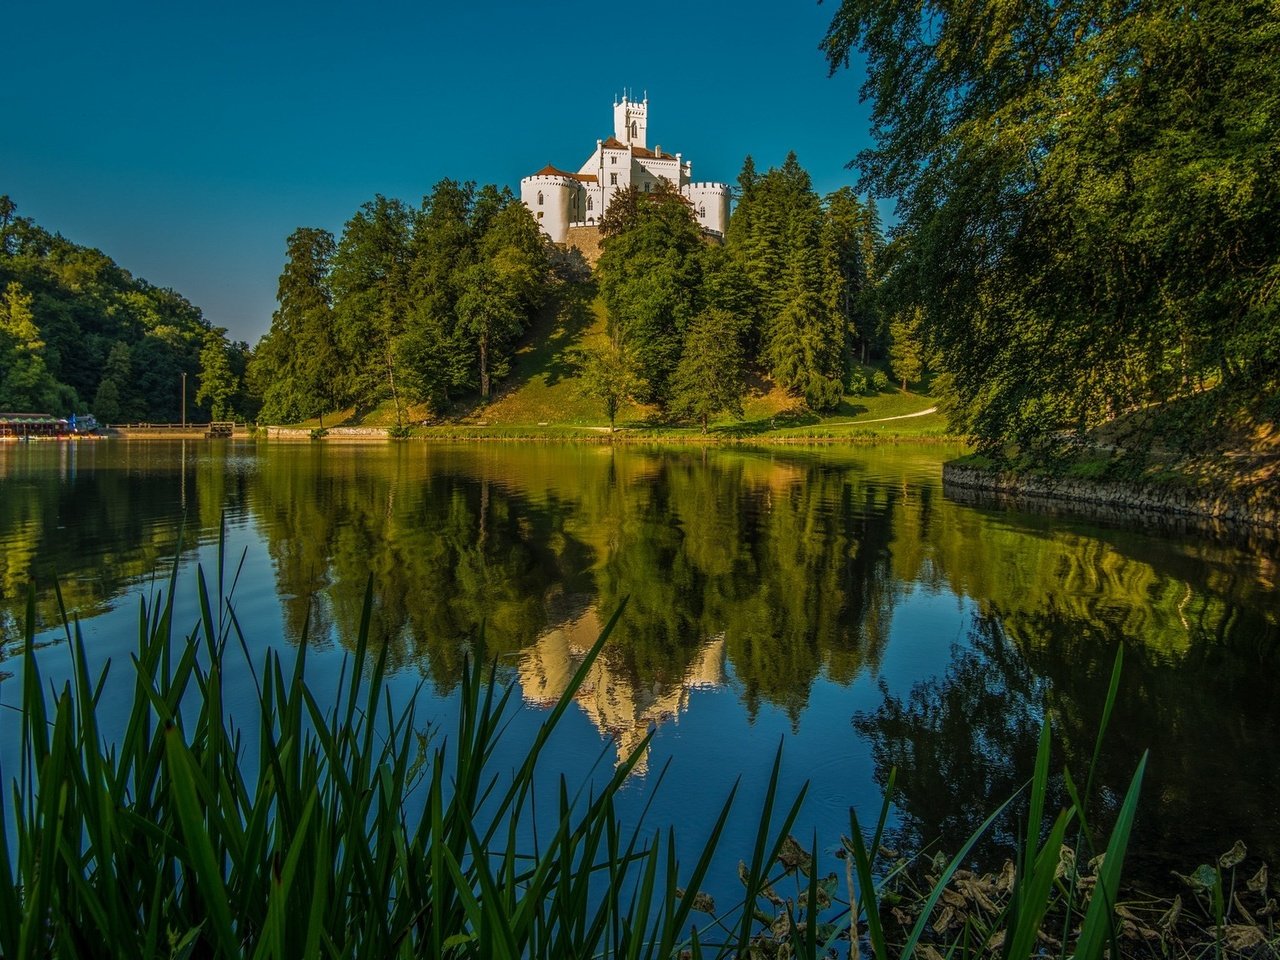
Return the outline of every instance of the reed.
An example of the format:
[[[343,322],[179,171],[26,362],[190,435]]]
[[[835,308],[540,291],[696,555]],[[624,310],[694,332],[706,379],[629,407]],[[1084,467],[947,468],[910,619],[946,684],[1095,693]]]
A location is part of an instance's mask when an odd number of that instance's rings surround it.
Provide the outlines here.
[[[743,896],[721,912],[703,892],[736,798],[728,795],[704,847],[681,849],[673,827],[623,826],[615,800],[648,740],[602,784],[574,788],[561,776],[555,797],[539,796],[535,785],[547,743],[624,611],[617,610],[541,727],[521,767],[508,775],[495,773],[493,758],[512,704],[494,669],[469,661],[463,674],[458,723],[448,737],[427,737],[413,704],[393,709],[382,652],[369,649],[372,588],[366,590],[361,626],[332,703],[318,703],[307,680],[307,637],[301,639],[289,664],[275,651],[255,665],[231,600],[238,570],[227,577],[221,545],[213,589],[198,568],[199,624],[189,636],[174,632],[177,563],[166,587],[140,603],[131,703],[121,733],[105,736],[98,718],[110,665],[91,678],[79,624],[65,619],[74,670],[62,687],[45,689],[34,654],[34,592],[28,599],[18,771],[0,772],[0,824],[0,958],[51,957],[332,958],[439,957],[818,957],[867,947],[878,960],[919,954],[932,911],[974,841],[945,867],[906,942],[891,944],[880,921],[879,891],[894,877],[874,864],[888,812],[888,798],[869,843],[851,812],[849,900],[839,899],[835,874],[821,875],[816,836],[807,851],[791,836],[807,787],[783,796],[778,748],[754,843],[739,869]],[[1003,956],[1021,959],[1036,951],[1051,896],[1067,889],[1057,868],[1067,829],[1088,830],[1077,798],[1043,833],[1029,830],[1007,909],[975,938],[970,930],[950,944],[951,956],[974,954],[1003,929]],[[1062,955],[1098,959],[1113,938],[1116,890],[1143,769],[1139,764],[1087,904],[1072,906],[1084,918]],[[231,673],[248,675],[256,691],[249,729],[232,720],[224,696]],[[1048,776],[1049,732],[1046,726],[1029,795],[1030,824],[1041,824]]]

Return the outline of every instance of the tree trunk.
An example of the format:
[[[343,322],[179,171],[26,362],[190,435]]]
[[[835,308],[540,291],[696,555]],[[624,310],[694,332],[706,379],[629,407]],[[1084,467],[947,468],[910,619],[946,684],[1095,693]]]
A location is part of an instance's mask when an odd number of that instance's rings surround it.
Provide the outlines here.
[[[490,380],[487,360],[488,354],[488,346],[487,337],[482,336],[479,341],[481,393],[482,399],[488,400],[490,390]]]

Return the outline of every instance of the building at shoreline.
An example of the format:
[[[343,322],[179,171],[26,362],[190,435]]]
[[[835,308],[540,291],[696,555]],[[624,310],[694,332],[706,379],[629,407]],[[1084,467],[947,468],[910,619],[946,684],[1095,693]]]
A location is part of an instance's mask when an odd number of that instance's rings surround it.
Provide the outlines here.
[[[595,227],[617,191],[633,185],[641,192],[652,192],[660,180],[667,180],[691,205],[695,218],[706,232],[723,237],[729,218],[730,187],[725,183],[692,181],[691,163],[680,154],[664,150],[660,144],[651,149],[647,145],[648,96],[638,102],[625,95],[614,103],[614,135],[597,143],[593,152],[575,173],[549,165],[521,181],[521,199],[533,213],[543,231],[556,243],[566,243],[572,228]]]

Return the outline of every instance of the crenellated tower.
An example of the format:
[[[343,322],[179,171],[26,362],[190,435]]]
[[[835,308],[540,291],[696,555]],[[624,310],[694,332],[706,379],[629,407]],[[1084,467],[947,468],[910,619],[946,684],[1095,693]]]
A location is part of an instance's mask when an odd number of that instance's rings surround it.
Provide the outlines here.
[[[647,148],[647,93],[642,101],[633,101],[625,93],[619,101],[615,100],[614,109],[614,136],[620,142],[636,147]]]

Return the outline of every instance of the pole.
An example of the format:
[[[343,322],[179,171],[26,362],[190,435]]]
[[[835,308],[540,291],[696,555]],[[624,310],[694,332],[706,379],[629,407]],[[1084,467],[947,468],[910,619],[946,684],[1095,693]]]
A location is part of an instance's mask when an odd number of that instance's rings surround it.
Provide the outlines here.
[[[182,385],[182,396],[181,400],[182,416],[182,425],[185,429],[186,423],[186,381],[187,375],[185,371],[181,373]]]

